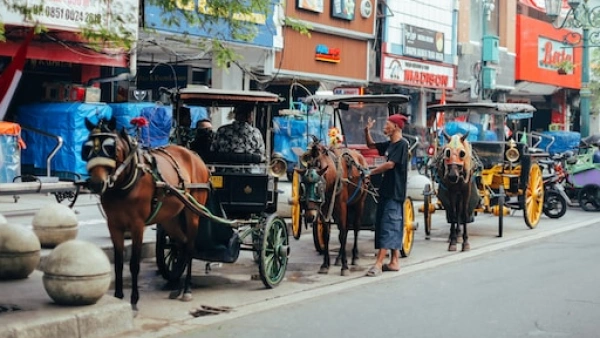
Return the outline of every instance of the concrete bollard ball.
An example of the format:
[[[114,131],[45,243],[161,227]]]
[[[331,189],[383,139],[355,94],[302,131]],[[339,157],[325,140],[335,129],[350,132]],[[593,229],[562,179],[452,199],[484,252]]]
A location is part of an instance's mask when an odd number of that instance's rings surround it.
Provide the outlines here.
[[[61,243],[76,238],[78,231],[78,221],[75,212],[66,206],[56,203],[52,203],[45,206],[36,213],[32,221],[33,230],[38,237],[42,246],[52,248]]]
[[[48,256],[43,265],[43,284],[47,293],[57,304],[78,306],[95,304],[108,290],[111,282],[111,266],[107,256],[101,249],[92,243],[80,240],[70,240],[56,246]]]
[[[0,223],[0,280],[15,279],[20,279],[27,278],[36,268],[40,261],[40,255],[41,246],[39,241],[35,234],[29,229],[22,226],[8,224],[6,223]]]
[[[407,197],[411,197],[412,200],[417,201],[423,201],[424,199],[423,192],[426,185],[428,184],[432,187],[431,180],[427,176],[421,175],[409,175],[407,182]]]

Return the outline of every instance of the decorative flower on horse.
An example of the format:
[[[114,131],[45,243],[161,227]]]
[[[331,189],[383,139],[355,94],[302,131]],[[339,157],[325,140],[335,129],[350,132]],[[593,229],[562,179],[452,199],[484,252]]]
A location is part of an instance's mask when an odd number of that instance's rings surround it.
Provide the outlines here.
[[[335,148],[337,148],[341,146],[344,140],[344,138],[340,130],[336,127],[331,127],[328,132],[329,142],[329,146]]]

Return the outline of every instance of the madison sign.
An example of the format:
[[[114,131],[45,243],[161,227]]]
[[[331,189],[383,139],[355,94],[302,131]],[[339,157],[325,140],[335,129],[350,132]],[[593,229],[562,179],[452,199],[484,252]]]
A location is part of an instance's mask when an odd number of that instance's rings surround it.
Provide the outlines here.
[[[419,87],[451,89],[455,87],[455,67],[423,62],[384,55],[382,61],[381,81]]]

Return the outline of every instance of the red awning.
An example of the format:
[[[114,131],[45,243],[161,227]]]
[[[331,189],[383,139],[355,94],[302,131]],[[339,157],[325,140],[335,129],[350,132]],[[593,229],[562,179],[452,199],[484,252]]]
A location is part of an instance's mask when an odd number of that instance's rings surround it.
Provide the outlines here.
[[[57,42],[47,38],[43,39],[36,37],[30,44],[27,55],[27,59],[32,59],[71,63],[115,67],[127,67],[127,52],[109,51],[98,52],[79,43],[72,43],[78,39],[71,33],[65,33],[59,38],[55,39]],[[8,39],[5,43],[0,43],[0,56],[13,56],[24,40]]]

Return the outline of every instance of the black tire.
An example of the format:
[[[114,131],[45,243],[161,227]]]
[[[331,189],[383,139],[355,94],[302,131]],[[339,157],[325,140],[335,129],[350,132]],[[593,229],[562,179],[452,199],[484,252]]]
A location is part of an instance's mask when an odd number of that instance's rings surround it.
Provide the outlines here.
[[[567,208],[567,202],[565,198],[557,191],[553,189],[549,189],[545,191],[543,213],[548,217],[554,219],[560,218],[566,214]]]
[[[186,263],[183,257],[183,253],[175,243],[171,242],[169,236],[159,223],[157,224],[156,241],[156,261],[158,270],[162,277],[169,282],[178,282],[185,269]]]
[[[583,187],[579,193],[578,197],[578,201],[581,208],[585,211],[600,211],[600,186],[593,184],[588,184]]]
[[[427,183],[424,188],[424,211],[423,209],[424,217],[424,227],[426,236],[425,239],[428,240],[430,239],[431,231],[431,224],[432,222],[430,209],[431,207],[431,186]]]

